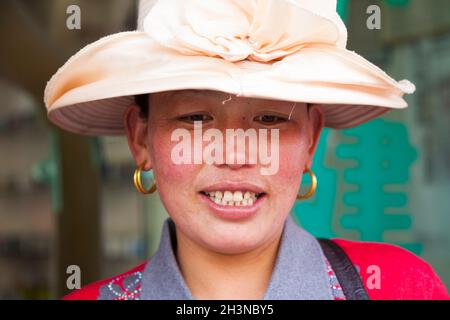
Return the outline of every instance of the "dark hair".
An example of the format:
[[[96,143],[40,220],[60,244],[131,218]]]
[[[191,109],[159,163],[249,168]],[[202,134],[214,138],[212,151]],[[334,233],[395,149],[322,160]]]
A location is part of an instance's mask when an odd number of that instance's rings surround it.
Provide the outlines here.
[[[137,106],[139,106],[140,110],[140,116],[145,119],[147,119],[149,114],[149,94],[140,94],[142,95],[138,95],[134,96],[134,99]]]

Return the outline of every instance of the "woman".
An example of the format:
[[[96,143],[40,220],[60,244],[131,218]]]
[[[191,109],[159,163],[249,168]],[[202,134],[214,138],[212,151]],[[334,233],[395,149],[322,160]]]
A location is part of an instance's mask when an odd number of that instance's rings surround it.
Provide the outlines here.
[[[158,193],[170,217],[164,224],[160,245],[155,255],[146,263],[119,276],[92,284],[69,295],[67,299],[409,299],[448,299],[445,287],[428,264],[408,251],[392,245],[335,239],[331,241],[319,240],[295,224],[289,214],[294,202],[312,196],[316,187],[316,178],[310,168],[321,131],[324,126],[337,129],[356,126],[395,108],[407,107],[402,95],[414,92],[414,85],[405,80],[397,82],[366,60],[345,48],[347,36],[345,26],[336,12],[336,2],[328,0],[221,0],[199,1],[166,0],[162,1],[140,1],[139,31],[121,33],[104,38],[84,48],[67,62],[48,83],[45,96],[49,119],[64,129],[81,134],[125,134],[137,166],[134,181],[137,190],[144,194]],[[152,170],[155,180],[149,189],[141,185],[141,171]],[[311,175],[312,183],[307,193],[298,195],[303,173]],[[354,265],[359,267],[361,279]]]

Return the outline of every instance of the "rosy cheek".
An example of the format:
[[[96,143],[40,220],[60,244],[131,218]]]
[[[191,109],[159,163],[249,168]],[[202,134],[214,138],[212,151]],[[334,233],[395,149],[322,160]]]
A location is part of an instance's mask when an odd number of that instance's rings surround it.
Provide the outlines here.
[[[303,172],[304,166],[308,158],[307,147],[305,142],[300,135],[290,135],[283,137],[283,140],[280,139],[280,149],[279,153],[280,157],[279,162],[280,164],[278,177],[286,183],[288,184],[292,183],[296,183]]]
[[[154,141],[164,141],[167,143],[159,143],[153,146],[152,151],[153,165],[156,175],[162,176],[167,184],[180,185],[193,180],[198,169],[198,165],[190,164],[176,164],[171,158],[173,147],[177,144],[170,140],[170,136],[163,135],[165,136],[158,136]]]

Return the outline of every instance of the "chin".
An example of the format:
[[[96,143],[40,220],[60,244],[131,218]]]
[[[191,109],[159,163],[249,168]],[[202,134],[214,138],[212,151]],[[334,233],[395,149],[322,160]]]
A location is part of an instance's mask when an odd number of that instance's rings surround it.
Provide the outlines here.
[[[241,241],[234,239],[231,241],[218,241],[210,242],[206,244],[210,250],[221,254],[228,255],[244,254],[245,253],[254,250],[259,247],[258,241]]]
[[[252,223],[239,225],[221,222],[217,222],[214,226],[206,226],[202,227],[202,231],[196,235],[200,242],[213,251],[224,254],[241,254],[255,249],[261,246],[270,234],[271,230],[266,230],[256,223]]]

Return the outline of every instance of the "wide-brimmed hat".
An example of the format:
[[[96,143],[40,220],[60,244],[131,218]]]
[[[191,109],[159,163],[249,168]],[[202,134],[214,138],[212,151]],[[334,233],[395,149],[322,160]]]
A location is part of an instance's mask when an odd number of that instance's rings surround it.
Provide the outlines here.
[[[380,115],[389,110],[408,107],[402,96],[415,92],[415,87],[411,82],[404,80],[397,82],[376,66],[354,52],[346,49],[347,30],[336,10],[336,0],[142,0],[139,5],[138,30],[114,34],[101,39],[85,47],[66,62],[48,82],[44,99],[49,119],[58,126],[75,133],[93,135],[124,135],[123,113],[135,95],[165,91],[192,89],[214,90],[247,97],[320,104],[325,116],[325,126],[338,129],[353,127]]]

